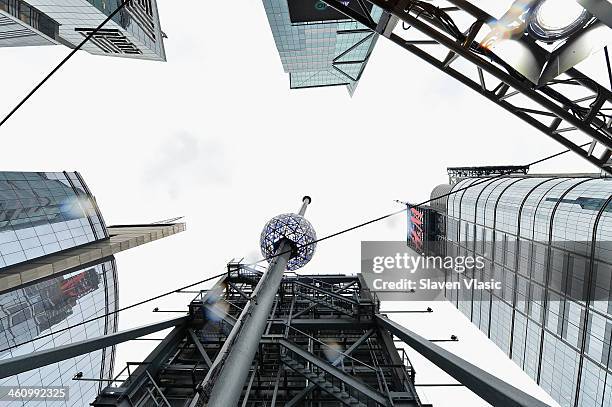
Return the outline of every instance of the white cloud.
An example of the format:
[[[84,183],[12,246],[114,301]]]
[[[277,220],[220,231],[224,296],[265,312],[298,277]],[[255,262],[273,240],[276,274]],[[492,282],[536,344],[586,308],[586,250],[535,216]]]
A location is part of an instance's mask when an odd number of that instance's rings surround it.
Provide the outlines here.
[[[185,189],[201,188],[219,186],[227,187],[231,184],[232,172],[226,160],[226,151],[224,145],[218,140],[202,137],[198,137],[186,131],[182,131],[164,139],[158,147],[153,159],[145,163],[144,174],[144,181],[154,188],[164,190],[174,199],[178,199]]]

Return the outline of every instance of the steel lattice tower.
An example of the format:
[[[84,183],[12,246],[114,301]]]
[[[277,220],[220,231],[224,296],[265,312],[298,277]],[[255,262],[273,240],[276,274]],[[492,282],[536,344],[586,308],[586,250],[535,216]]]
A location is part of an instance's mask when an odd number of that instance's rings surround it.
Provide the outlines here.
[[[227,374],[235,377],[233,381],[221,380],[210,367],[218,359],[223,363],[228,363],[222,354],[243,356],[235,352],[232,332],[240,323],[240,315],[263,276],[260,271],[238,264],[229,264],[226,276],[220,279],[213,290],[199,294],[190,304],[192,319],[188,324],[176,327],[119,388],[108,387],[95,402],[93,406],[197,406],[212,405],[215,385],[219,384],[223,395],[238,396],[239,406],[336,406],[340,405],[361,406],[390,405],[386,390],[396,406],[421,406],[413,386],[414,373],[405,354],[397,351],[391,335],[387,331],[375,328],[373,318],[378,306],[361,278],[356,276],[325,275],[309,276],[285,275],[274,300],[273,308],[265,324],[265,330],[261,338],[253,338],[258,351],[244,373],[231,368]],[[225,386],[235,385],[240,373],[247,374],[245,384],[237,384],[243,391],[233,394],[225,392]],[[223,295],[217,300],[212,300],[220,290]],[[228,304],[228,308],[222,311],[221,304]]]
[[[274,256],[267,272],[237,263],[229,263],[226,275],[219,280],[211,290],[200,292],[190,304],[190,321],[174,329],[119,388],[108,387],[95,402],[95,406],[127,405],[216,406],[240,405],[245,406],[280,405],[335,406],[339,405],[362,406],[388,405],[391,401],[398,406],[421,406],[413,385],[414,372],[405,353],[396,350],[392,336],[387,331],[375,328],[374,317],[378,311],[378,303],[360,276],[325,275],[305,276],[285,271],[299,269],[313,257],[315,234],[313,228],[303,216],[310,199],[306,196],[299,214],[283,214],[272,219],[265,227],[261,237],[262,251],[266,257]]]

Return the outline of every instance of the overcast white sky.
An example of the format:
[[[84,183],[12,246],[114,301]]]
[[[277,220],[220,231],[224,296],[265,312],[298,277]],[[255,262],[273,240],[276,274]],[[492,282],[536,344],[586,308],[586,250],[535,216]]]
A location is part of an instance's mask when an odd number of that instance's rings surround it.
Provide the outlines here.
[[[321,236],[397,209],[394,199],[419,201],[427,198],[434,185],[446,182],[445,167],[455,165],[522,164],[561,150],[561,146],[389,42],[381,38],[353,99],[342,87],[290,91],[288,77],[283,73],[261,1],[215,2],[183,0],[178,8],[169,0],[158,0],[166,41],[168,63],[155,63],[78,54],[1,129],[2,170],[46,171],[79,170],[96,196],[108,224],[140,223],[185,215],[189,231],[118,255],[121,306],[221,272],[230,258],[258,259],[258,238],[265,221],[279,213],[297,211],[303,194],[314,197],[306,215]],[[450,304],[433,304],[436,313],[403,318],[401,322],[430,339],[458,334],[462,341],[445,346],[552,405],[552,401]],[[402,215],[322,243],[304,273],[355,273],[359,270],[361,240],[404,240],[406,220]],[[69,51],[62,47],[0,49],[3,83],[0,93],[0,114],[7,112]],[[190,297],[178,295],[119,316],[122,329],[169,316],[150,313],[151,308],[184,309]],[[438,407],[487,405],[462,388],[429,389],[426,396]],[[567,155],[532,171],[594,172],[594,168],[578,157]],[[137,342],[119,346],[117,364],[141,360],[150,349],[148,343]],[[438,370],[414,355],[418,382],[450,382]]]

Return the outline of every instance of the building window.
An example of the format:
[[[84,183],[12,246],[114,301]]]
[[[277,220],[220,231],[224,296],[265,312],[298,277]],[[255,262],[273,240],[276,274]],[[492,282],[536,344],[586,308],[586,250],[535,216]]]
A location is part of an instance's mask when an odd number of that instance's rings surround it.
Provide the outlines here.
[[[89,40],[104,52],[110,54],[124,54],[139,55],[143,53],[122,33],[118,30],[114,29],[100,29]],[[88,28],[75,28],[75,31],[79,32],[83,37],[86,37],[92,33],[93,33],[94,29]]]

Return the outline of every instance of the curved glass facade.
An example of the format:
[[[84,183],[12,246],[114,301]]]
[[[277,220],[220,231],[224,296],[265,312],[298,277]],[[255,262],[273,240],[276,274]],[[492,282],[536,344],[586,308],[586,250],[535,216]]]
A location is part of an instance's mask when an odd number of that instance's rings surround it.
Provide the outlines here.
[[[0,296],[0,359],[6,359],[112,333],[117,331],[117,313],[79,326],[75,325],[118,309],[117,273],[114,261],[106,258],[98,264],[69,269],[66,274],[58,275],[7,291],[6,286]],[[0,274],[13,272],[13,267],[30,262],[45,263],[44,256],[108,238],[107,230],[94,198],[78,173],[18,172],[0,172]],[[99,380],[110,378],[113,372],[114,348],[107,348],[0,380],[0,386],[22,387],[27,386],[68,386],[68,401],[36,401],[22,400],[11,402],[1,402],[1,406],[86,406],[96,397],[103,385]],[[82,371],[82,377],[99,381],[73,381],[73,376]]]
[[[59,346],[94,337],[98,337],[117,330],[117,313],[61,332],[59,330],[118,309],[117,278],[114,261],[108,261],[103,263],[0,295],[0,359],[5,359]],[[4,406],[71,406],[80,407],[89,405],[95,398],[105,383],[98,381],[76,381],[72,379],[77,372],[83,372],[83,379],[107,379],[112,376],[114,360],[114,347],[105,349],[80,356],[4,379],[0,379],[0,386],[67,386],[69,397],[68,401],[55,401],[51,402],[22,400],[0,403]]]
[[[612,372],[610,348],[612,337],[612,302],[610,296],[612,281],[612,179],[585,177],[572,178],[518,176],[486,179],[463,179],[452,188],[456,191],[468,186],[473,187],[449,196],[447,203],[447,218],[446,249],[448,255],[480,255],[486,259],[483,271],[468,270],[468,275],[485,281],[493,277],[505,285],[499,296],[486,291],[462,289],[449,291],[449,299],[494,342],[563,406],[593,407],[598,406],[612,406]],[[449,279],[457,278],[451,273]]]
[[[95,202],[86,185],[78,173],[0,172],[0,269],[26,261],[108,237],[105,225]]]

